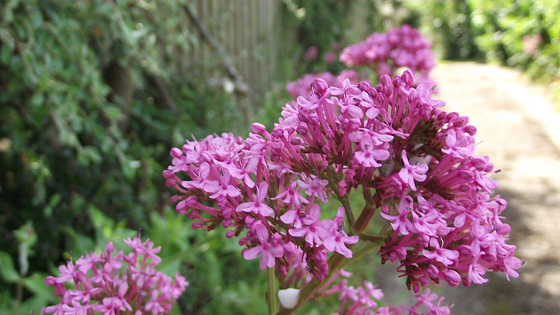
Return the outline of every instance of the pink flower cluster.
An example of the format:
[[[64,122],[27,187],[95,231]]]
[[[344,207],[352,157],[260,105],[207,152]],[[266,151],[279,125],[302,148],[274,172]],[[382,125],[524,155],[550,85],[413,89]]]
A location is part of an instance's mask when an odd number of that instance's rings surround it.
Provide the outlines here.
[[[422,293],[415,293],[414,296],[417,302],[413,306],[401,305],[382,306],[380,302],[384,296],[383,291],[368,281],[363,281],[363,286],[354,287],[349,285],[347,280],[352,274],[341,270],[335,277],[344,279],[326,289],[318,292],[318,295],[323,296],[334,294],[338,294],[341,302],[338,312],[330,315],[341,315],[345,314],[362,315],[387,315],[420,314],[433,315],[431,314],[446,315],[451,314],[449,306],[442,305],[444,298],[440,298],[429,289],[427,289]],[[424,313],[421,309],[425,309]]]
[[[325,72],[313,74],[306,74],[302,77],[298,79],[287,84],[286,89],[290,95],[294,98],[301,96],[308,98],[311,96],[311,86],[314,81],[319,78],[327,82],[329,86],[341,87],[343,82],[347,79],[352,83],[355,84],[365,79],[365,76],[356,71],[351,69],[347,69],[342,71],[339,75],[335,75],[329,72]]]
[[[416,74],[421,75],[424,79],[428,77],[430,71],[435,65],[435,59],[430,44],[419,31],[407,25],[391,29],[386,33],[374,33],[364,41],[345,48],[341,54],[340,59],[346,66],[377,66],[376,70],[379,78],[385,74],[393,76],[398,68],[405,67],[411,70]]]
[[[543,42],[542,37],[539,33],[535,35],[527,35],[523,36],[522,40],[525,53],[529,55],[530,56],[535,56],[539,49],[539,45]]]
[[[379,253],[383,261],[400,261],[399,271],[407,278],[408,287],[417,293],[431,282],[445,281],[452,286],[486,282],[483,276],[487,270],[501,271],[515,278],[522,262],[514,256],[515,246],[505,244],[511,227],[501,221],[506,202],[498,196],[490,196],[497,184],[486,176],[493,168],[487,157],[479,157],[474,153],[476,128],[468,124],[468,118],[440,110],[444,102],[431,99],[432,87],[424,84],[413,87],[414,78],[412,72],[408,70],[393,79],[385,75],[374,88],[366,81],[354,86],[347,79],[340,87],[330,86],[322,79],[313,80],[311,97],[300,97],[283,107],[282,117],[269,133],[262,124],[254,123],[247,139],[227,134],[192,141],[171,150],[172,164],[164,173],[168,185],[176,188],[180,194],[173,197],[178,213],[186,213],[194,220],[193,227],[211,230],[220,225],[227,229],[226,236],[231,237],[247,232],[239,241],[246,259],[260,258],[260,268],[276,267],[285,282],[298,283],[309,272],[322,281],[328,273],[327,254],[335,252],[347,258],[353,257],[352,247],[363,237],[365,242],[372,238],[382,243]],[[366,204],[356,220],[347,200],[352,192],[362,194]],[[334,215],[324,211],[324,203],[329,203],[329,198],[342,200],[343,207]],[[375,236],[367,236],[369,223],[372,231],[381,231]]]
[[[121,250],[113,257],[114,245],[110,241],[106,246],[106,251],[99,255],[93,253],[80,257],[75,263],[71,261],[59,267],[60,273],[58,277],[48,276],[45,284],[55,287],[54,294],[60,298],[60,303],[56,305],[42,308],[41,314],[47,313],[62,314],[91,314],[98,312],[109,315],[122,313],[137,314],[167,314],[188,285],[184,277],[177,273],[173,281],[163,273],[156,271],[155,267],[162,260],[156,255],[162,247],[153,248],[153,243],[148,239],[143,244],[139,237],[132,239],[128,238],[124,242],[134,250],[126,256]],[[68,289],[64,283],[72,283]]]

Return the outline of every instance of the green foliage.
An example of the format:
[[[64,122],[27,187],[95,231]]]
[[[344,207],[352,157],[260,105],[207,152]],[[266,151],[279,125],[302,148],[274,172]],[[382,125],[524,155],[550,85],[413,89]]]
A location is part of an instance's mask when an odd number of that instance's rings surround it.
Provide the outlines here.
[[[560,21],[557,17],[560,13],[560,2],[553,0],[514,0],[492,1],[470,0],[450,0],[425,2],[411,1],[403,2],[410,16],[416,16],[421,30],[431,38],[440,54],[441,58],[449,60],[473,60],[494,62],[499,64],[518,68],[528,73],[530,77],[543,83],[558,82],[560,76]],[[556,89],[556,97],[560,96],[560,88]]]
[[[286,0],[284,8],[284,16],[283,20],[285,24],[284,28],[293,31],[290,35],[292,40],[298,43],[293,54],[299,57],[295,62],[297,71],[294,75],[294,79],[298,76],[317,71],[328,71],[334,73],[338,73],[343,68],[342,64],[338,61],[339,49],[345,46],[345,32],[348,28],[351,20],[349,14],[352,3],[346,1],[326,0]],[[311,47],[317,48],[317,57],[310,60],[305,58],[305,51]],[[336,61],[332,63],[325,61],[325,55],[329,52],[336,53]]]
[[[184,7],[190,1],[73,1],[5,0],[0,9],[0,212],[0,314],[26,314],[54,301],[51,288],[44,283],[45,275],[58,273],[56,267],[68,259],[93,251],[100,252],[110,240],[119,249],[125,249],[122,239],[140,233],[162,248],[160,269],[170,276],[179,270],[191,282],[173,314],[262,314],[266,312],[266,273],[260,271],[257,260],[246,262],[236,241],[226,238],[220,230],[209,232],[191,229],[188,217],[175,214],[170,208],[170,189],[165,186],[160,172],[170,163],[169,148],[180,145],[191,134],[200,139],[210,133],[228,131],[243,135],[250,126],[243,126],[238,100],[209,83],[209,75],[220,71],[218,57],[211,54],[199,64],[192,65],[192,48],[202,45],[188,26]],[[476,1],[472,0],[391,2],[320,0],[283,0],[283,26],[287,32],[279,69],[278,77],[294,79],[307,72],[326,71],[337,73],[343,68],[340,62],[327,63],[324,58],[327,52],[339,53],[343,47],[362,40],[373,31],[383,31],[393,23],[408,23],[432,34],[446,59],[488,59],[525,69],[535,77],[558,78],[560,66],[560,19],[560,2],[512,0],[496,1]],[[289,100],[282,84],[270,90],[259,115],[260,121],[270,126],[278,119],[279,108]],[[336,310],[337,297],[333,296],[320,304],[312,303],[304,310],[312,315]],[[543,39],[534,53],[528,53],[522,38],[537,35]],[[357,278],[373,280],[368,268],[356,267]],[[313,60],[305,59],[305,50],[317,46],[318,56]],[[352,199],[351,203],[356,210],[362,206]]]
[[[29,1],[7,0],[0,8],[0,214],[0,245],[2,262],[15,266],[15,259],[6,259],[22,254],[28,257],[28,273],[14,273],[3,267],[0,282],[0,305],[5,308],[14,298],[19,306],[24,301],[40,298],[30,283],[40,278],[37,272],[45,273],[48,267],[60,264],[73,253],[83,253],[110,239],[117,243],[141,230],[149,232],[154,217],[150,211],[163,213],[169,203],[169,190],[165,185],[160,173],[170,163],[169,148],[180,145],[191,134],[199,138],[213,132],[244,131],[249,128],[239,126],[240,111],[231,95],[209,85],[204,62],[197,67],[190,60],[191,47],[198,43],[185,22],[188,18],[183,8],[188,2],[117,1]],[[12,232],[26,223],[33,228],[39,240],[34,244],[22,234]],[[12,294],[21,287],[21,295]]]
[[[423,3],[415,2],[405,2],[408,9],[419,13],[422,30],[431,36],[442,54],[442,59],[459,60],[471,59],[491,61],[525,70],[533,77],[546,81],[556,80],[560,75],[560,21],[557,17],[560,13],[560,2],[552,0],[514,0],[492,1],[468,0],[452,0],[450,1],[435,1]]]
[[[449,1],[440,1],[418,2],[412,1],[408,2],[404,2],[406,8],[412,13],[408,14],[415,16],[415,22],[422,32],[429,36],[434,44],[436,49],[440,51],[441,59],[452,60],[479,59],[483,57],[473,39],[479,34],[473,25],[471,18],[472,9],[467,0],[451,0]]]
[[[46,274],[42,272],[34,272],[28,276],[29,264],[29,259],[33,254],[31,248],[37,241],[37,235],[30,220],[14,232],[19,244],[18,249],[18,255],[19,271],[8,253],[0,251],[0,279],[15,288],[15,294],[12,294],[3,287],[0,293],[0,313],[30,314],[35,310],[39,310],[53,298],[52,291],[45,283]],[[32,297],[25,300],[22,304],[24,289],[31,293]]]
[[[557,79],[560,75],[560,61],[558,57],[560,53],[560,22],[557,18],[560,11],[560,3],[556,1],[522,1],[508,0],[500,3],[473,1],[469,3],[473,8],[472,19],[480,34],[475,41],[485,51],[488,59],[510,66],[518,67],[528,71],[534,78]],[[532,49],[527,41],[536,40]]]
[[[151,227],[149,236],[156,246],[162,245],[162,251],[158,254],[163,260],[157,268],[170,276],[177,271],[186,276],[190,284],[175,310],[180,310],[182,314],[265,314],[267,309],[266,302],[260,294],[266,291],[266,274],[259,269],[258,260],[252,261],[246,261],[241,254],[241,248],[237,243],[237,239],[227,239],[221,229],[214,231],[195,230],[191,228],[188,217],[184,215],[180,216],[170,210],[161,215],[156,213],[151,214]]]

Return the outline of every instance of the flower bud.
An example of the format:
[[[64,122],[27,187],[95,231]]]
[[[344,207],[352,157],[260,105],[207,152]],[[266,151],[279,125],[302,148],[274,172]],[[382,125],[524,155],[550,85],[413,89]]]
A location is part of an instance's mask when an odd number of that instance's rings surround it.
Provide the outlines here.
[[[328,83],[324,80],[320,78],[318,78],[314,80],[312,84],[312,93],[318,97],[319,98],[323,97],[327,92],[327,91],[329,88]]]
[[[395,76],[393,80],[393,86],[396,87],[400,86],[402,82],[401,77],[399,76]]]
[[[263,124],[256,122],[252,124],[251,128],[251,132],[257,134],[257,133],[264,134],[266,133],[266,128]]]
[[[297,127],[296,130],[297,133],[301,135],[306,135],[308,131],[307,123],[306,125],[304,122],[300,122]]]
[[[408,69],[404,71],[401,77],[402,80],[405,84],[408,87],[412,86],[412,85],[414,82],[414,76],[411,70]]]
[[[368,92],[370,91],[371,87],[369,82],[367,81],[362,81],[358,84],[358,88],[363,91]]]
[[[179,149],[174,147],[174,148],[171,149],[170,154],[172,156],[179,159],[183,157],[183,152]]]
[[[176,208],[176,212],[179,214],[183,214],[187,213],[189,209],[184,200],[183,200],[178,203],[177,202]]]
[[[379,81],[382,86],[388,86],[392,84],[391,79],[389,75],[388,75],[385,74],[380,77]]]
[[[291,309],[295,307],[299,301],[299,296],[300,290],[298,289],[293,288],[289,288],[287,289],[279,290],[278,295],[279,300],[281,304],[284,308]]]
[[[203,162],[212,163],[214,159],[211,154],[211,153],[205,151],[201,153],[200,157],[200,161]]]
[[[295,146],[302,145],[303,143],[303,141],[299,138],[295,138],[295,137],[290,140],[290,144]]]
[[[461,281],[461,276],[456,271],[452,270],[449,270],[442,272],[444,276],[445,279],[451,287],[458,287]]]
[[[464,131],[470,135],[473,136],[476,134],[477,130],[476,126],[468,125],[464,127]]]
[[[192,228],[196,230],[197,229],[204,228],[204,223],[199,221],[194,222],[192,224]]]
[[[497,233],[501,235],[508,235],[510,233],[511,229],[511,227],[507,224],[501,224],[496,227],[496,229]]]
[[[114,245],[112,241],[109,241],[106,246],[106,251],[109,253],[113,251],[114,251]]]
[[[200,217],[200,215],[198,211],[194,210],[192,210],[188,215],[191,220],[194,220]]]

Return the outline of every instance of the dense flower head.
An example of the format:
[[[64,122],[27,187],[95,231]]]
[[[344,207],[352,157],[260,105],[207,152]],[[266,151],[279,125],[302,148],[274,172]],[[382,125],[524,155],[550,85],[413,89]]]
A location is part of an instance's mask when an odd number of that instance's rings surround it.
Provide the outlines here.
[[[194,220],[193,227],[211,230],[220,225],[227,229],[227,237],[240,236],[239,244],[244,247],[243,256],[247,259],[260,258],[261,269],[276,267],[287,282],[309,281],[310,274],[323,281],[328,275],[327,255],[334,253],[349,258],[353,256],[353,248],[369,225],[382,227],[377,239],[383,240],[379,251],[382,261],[400,261],[398,271],[407,278],[408,287],[418,294],[428,283],[444,281],[453,286],[485,282],[484,275],[487,270],[501,271],[515,278],[522,262],[514,256],[515,246],[506,244],[510,226],[501,221],[506,202],[498,196],[491,196],[497,184],[486,176],[494,169],[488,158],[475,155],[475,127],[468,124],[468,117],[443,111],[444,102],[431,99],[432,85],[416,84],[412,72],[408,70],[401,76],[382,76],[375,88],[365,81],[355,85],[346,80],[339,86],[332,86],[320,78],[311,82],[311,96],[301,96],[284,106],[280,120],[270,132],[261,124],[255,123],[249,136],[244,139],[225,133],[220,136],[213,135],[198,141],[188,141],[182,147],[171,149],[172,164],[164,173],[168,185],[176,188],[180,194],[174,197],[178,213],[186,213]],[[335,214],[326,210],[325,204],[331,199],[348,200],[351,193],[362,193],[366,204],[358,219],[354,219],[353,211],[347,203]]]
[[[410,69],[415,73],[421,76],[416,79],[426,80],[430,71],[435,65],[435,57],[431,49],[431,45],[419,31],[407,25],[394,28],[385,33],[373,33],[364,41],[345,48],[340,55],[341,62],[348,66],[374,66],[379,77],[385,74],[390,75],[394,75],[397,69],[403,67]]]
[[[330,86],[341,87],[343,82],[347,79],[350,80],[351,83],[356,84],[365,79],[365,75],[361,74],[353,69],[347,69],[342,71],[339,75],[335,75],[329,72],[325,72],[309,74],[305,74],[300,78],[287,84],[286,89],[290,95],[294,98],[301,96],[308,98],[311,96],[312,83],[319,78],[325,81]]]
[[[59,267],[60,273],[58,277],[48,276],[45,284],[55,287],[54,294],[60,298],[60,303],[56,305],[42,308],[41,314],[47,313],[62,314],[90,314],[94,312],[106,314],[167,314],[189,283],[178,273],[172,279],[160,272],[156,271],[155,267],[162,260],[156,255],[162,247],[153,248],[153,244],[149,239],[143,242],[137,237],[133,239],[128,238],[124,242],[132,248],[132,252],[126,255],[120,250],[113,256],[114,246],[112,242],[108,243],[105,251],[99,255],[95,253],[90,253],[80,257],[75,263],[71,260],[67,264]]]

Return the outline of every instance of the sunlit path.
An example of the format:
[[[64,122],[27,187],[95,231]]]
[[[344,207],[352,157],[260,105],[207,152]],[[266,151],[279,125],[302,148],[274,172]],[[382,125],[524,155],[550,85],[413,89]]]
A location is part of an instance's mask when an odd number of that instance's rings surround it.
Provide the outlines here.
[[[470,117],[470,122],[477,127],[478,155],[489,155],[496,168],[503,171],[492,176],[498,181],[498,191],[508,202],[508,208],[504,214],[512,228],[512,243],[518,246],[518,256],[527,262],[520,272],[521,276],[510,283],[501,275],[492,276],[487,284],[480,286],[474,285],[468,289],[450,290],[442,294],[456,305],[454,310],[455,314],[560,314],[560,223],[560,151],[558,144],[560,132],[554,132],[560,125],[560,114],[553,111],[544,89],[531,85],[514,70],[473,63],[449,63],[438,65],[433,73],[438,84],[439,98],[446,101],[448,111],[454,111]]]

